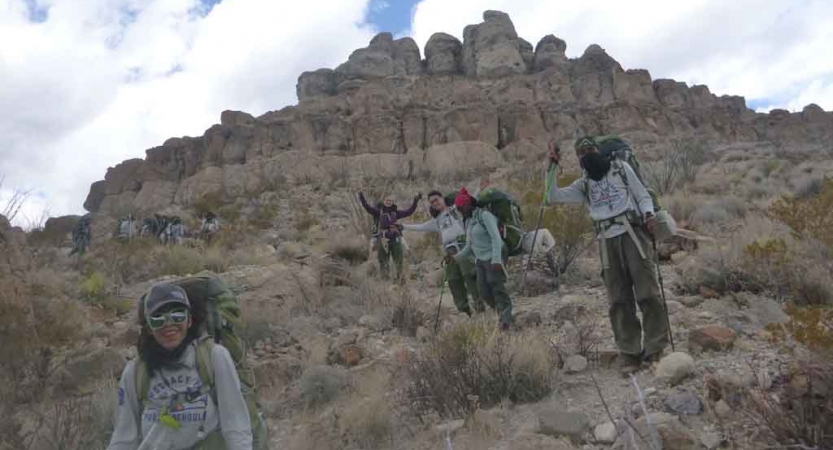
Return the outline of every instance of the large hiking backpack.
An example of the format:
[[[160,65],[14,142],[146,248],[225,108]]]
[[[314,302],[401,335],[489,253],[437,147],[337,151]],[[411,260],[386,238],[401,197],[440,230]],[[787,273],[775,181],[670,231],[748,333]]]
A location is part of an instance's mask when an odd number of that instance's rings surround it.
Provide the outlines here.
[[[182,278],[171,283],[184,288],[190,303],[205,302],[207,317],[200,334],[205,336],[198,341],[196,348],[196,361],[198,371],[202,384],[210,388],[209,393],[217,405],[216,391],[214,387],[214,375],[211,360],[212,349],[215,344],[220,344],[228,350],[236,367],[241,386],[241,390],[248,409],[252,426],[253,449],[258,450],[266,449],[268,444],[267,429],[260,409],[254,372],[247,366],[246,351],[246,344],[241,335],[245,327],[237,298],[218,276],[206,270],[193,276]],[[138,360],[136,372],[136,383],[137,397],[141,403],[147,400],[150,383],[150,375],[144,362]],[[140,302],[140,318],[144,313],[143,308],[144,298]]]
[[[509,256],[514,256],[523,253],[523,238],[524,234],[522,226],[522,218],[520,205],[516,201],[510,194],[504,191],[493,188],[487,188],[480,192],[477,198],[477,202],[479,206],[489,211],[497,218],[499,231],[504,242],[506,244]]]
[[[639,162],[629,141],[616,135],[611,134],[602,136],[593,137],[593,140],[596,144],[600,154],[614,161],[627,162],[632,169],[639,180],[645,187],[652,200],[654,207],[654,212],[658,221],[657,240],[661,241],[669,238],[676,233],[676,224],[673,218],[668,211],[663,208],[660,199],[655,190],[651,189],[642,177]],[[613,164],[612,170],[617,170],[627,186],[627,179],[621,166]],[[585,190],[588,196],[587,186],[585,186]]]
[[[640,181],[645,187],[651,197],[654,207],[656,213],[663,209],[659,197],[655,191],[646,183],[641,174],[640,165],[638,160],[629,141],[616,135],[611,134],[602,136],[594,137],[593,139],[597,146],[600,154],[613,160],[617,160],[627,162],[631,167]]]

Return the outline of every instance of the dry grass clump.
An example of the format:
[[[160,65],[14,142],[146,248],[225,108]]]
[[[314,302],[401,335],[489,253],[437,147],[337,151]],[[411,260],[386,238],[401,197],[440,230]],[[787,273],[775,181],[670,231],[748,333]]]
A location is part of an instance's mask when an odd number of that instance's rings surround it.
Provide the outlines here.
[[[680,275],[680,286],[683,291],[697,293],[702,285],[719,293],[745,291],[768,294],[780,299],[801,304],[828,304],[833,302],[833,283],[828,275],[833,268],[829,252],[826,248],[813,245],[810,241],[795,238],[781,225],[761,216],[750,216],[742,226],[717,246],[702,248],[694,259],[677,268]]]
[[[461,323],[444,332],[426,349],[420,352],[407,363],[405,369],[408,376],[403,401],[412,406],[412,413],[421,418],[435,414],[441,417],[467,417],[480,407],[488,408],[504,401],[520,403],[536,401],[548,395],[552,389],[551,383],[554,372],[554,354],[547,339],[534,332],[506,335],[497,330],[492,322],[483,320]]]
[[[799,448],[828,449],[833,448],[833,364],[830,357],[819,359],[821,360],[800,362],[782,377],[783,383],[776,385],[775,394],[758,385],[745,391],[739,411],[765,432],[765,437],[779,448]]]

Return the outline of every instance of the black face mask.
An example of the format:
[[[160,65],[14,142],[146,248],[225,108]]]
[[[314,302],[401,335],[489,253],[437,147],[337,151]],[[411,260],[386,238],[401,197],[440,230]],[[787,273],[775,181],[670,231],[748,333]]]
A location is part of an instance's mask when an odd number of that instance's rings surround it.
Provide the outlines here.
[[[588,175],[592,180],[597,181],[601,180],[609,172],[611,165],[610,159],[605,157],[598,153],[588,153],[581,158],[581,165],[586,171]]]

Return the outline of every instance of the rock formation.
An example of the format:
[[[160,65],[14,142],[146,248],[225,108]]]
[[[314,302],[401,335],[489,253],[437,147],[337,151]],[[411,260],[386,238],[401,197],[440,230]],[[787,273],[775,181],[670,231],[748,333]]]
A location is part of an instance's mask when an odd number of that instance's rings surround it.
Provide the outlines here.
[[[463,42],[446,33],[433,34],[426,45],[424,61],[415,42],[409,38],[394,40],[390,33],[380,33],[335,69],[321,69],[300,74],[297,85],[299,104],[254,117],[243,112],[223,111],[220,123],[209,128],[202,137],[173,138],[147,151],[145,159],[131,159],[109,169],[103,181],[94,182],[84,205],[87,210],[110,215],[126,211],[152,211],[175,205],[187,206],[209,194],[219,194],[227,201],[245,193],[255,193],[273,186],[278,179],[317,176],[333,167],[349,167],[356,176],[383,174],[398,170],[438,170],[449,161],[435,156],[438,152],[460,147],[475,153],[465,163],[495,165],[495,158],[517,154],[516,148],[541,149],[550,138],[571,141],[577,133],[620,133],[638,144],[654,142],[673,134],[696,134],[717,142],[755,141],[790,142],[807,147],[833,135],[833,115],[812,104],[799,114],[778,110],[758,115],[746,107],[744,97],[713,95],[706,86],[691,86],[672,80],[652,80],[647,70],[626,70],[599,45],[590,45],[579,59],[565,57],[566,42],[550,34],[533,46],[518,36],[508,14],[486,10],[483,23],[465,27]],[[467,141],[479,141],[479,145],[452,146]]]

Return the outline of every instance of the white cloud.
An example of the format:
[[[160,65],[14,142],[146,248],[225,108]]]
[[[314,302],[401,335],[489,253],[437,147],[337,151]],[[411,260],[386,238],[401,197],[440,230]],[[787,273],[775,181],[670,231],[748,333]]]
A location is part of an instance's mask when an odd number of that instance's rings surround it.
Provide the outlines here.
[[[797,101],[815,102],[827,110],[833,110],[833,98],[821,88],[812,91],[809,86],[821,79],[833,80],[833,53],[829,50],[833,39],[833,2],[826,0],[739,0],[731,2],[720,0],[679,1],[655,0],[628,1],[608,0],[581,2],[522,0],[470,0],[452,3],[445,0],[423,0],[417,6],[412,22],[412,35],[422,47],[434,32],[447,32],[462,39],[462,30],[468,24],[481,22],[483,10],[496,9],[509,13],[519,35],[534,44],[546,34],[554,34],[568,42],[567,55],[573,57],[580,56],[588,45],[597,43],[626,68],[648,68],[653,78],[672,78],[694,84],[707,84],[715,94],[743,95],[748,99],[781,99],[793,109],[802,109]]]
[[[200,135],[219,119],[220,112],[226,109],[242,110],[257,115],[296,102],[295,85],[300,72],[343,63],[352,50],[366,45],[374,31],[364,22],[369,0],[345,0],[337,3],[323,0],[223,0],[207,14],[200,0],[37,0],[37,5],[49,9],[45,23],[30,23],[25,0],[0,0],[0,97],[0,109],[5,113],[0,123],[0,173],[7,176],[0,194],[0,206],[14,188],[42,190],[46,198],[32,198],[23,214],[33,219],[47,204],[55,215],[80,212],[91,182],[102,179],[107,168],[129,158],[144,158],[144,151],[173,136]]]

